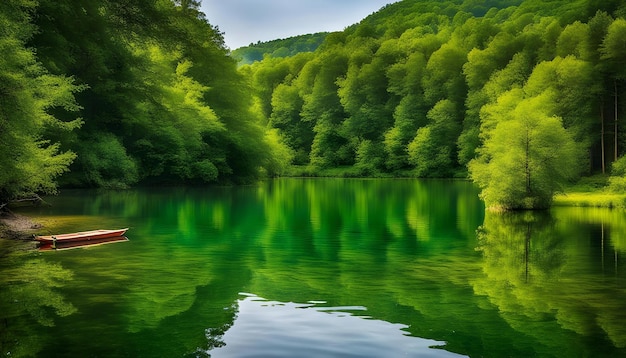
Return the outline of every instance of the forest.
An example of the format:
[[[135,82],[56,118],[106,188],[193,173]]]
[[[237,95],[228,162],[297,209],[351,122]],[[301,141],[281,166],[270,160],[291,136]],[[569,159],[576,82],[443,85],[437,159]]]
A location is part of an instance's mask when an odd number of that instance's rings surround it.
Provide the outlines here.
[[[0,62],[0,160],[0,204],[31,193],[52,193],[58,186],[120,188],[138,184],[156,185],[214,183],[247,183],[257,179],[263,172],[273,176],[276,165],[283,163],[280,152],[283,148],[272,130],[266,129],[262,118],[253,111],[253,100],[245,80],[224,44],[222,33],[208,22],[199,9],[200,1],[142,0],[125,1],[113,0],[7,0],[0,3],[0,45],[4,55]]]
[[[618,160],[624,152],[623,99],[626,94],[626,5],[619,1],[533,1],[428,1],[407,0],[389,5],[342,32],[329,34],[317,51],[282,59],[270,57],[240,69],[251,81],[259,109],[271,128],[276,128],[294,153],[294,164],[300,167],[299,174],[312,175],[337,174],[350,176],[469,177],[482,188],[481,196],[489,206],[507,209],[542,208],[550,205],[554,193],[585,175],[614,173],[611,183],[614,190],[623,190],[624,163]]]
[[[245,64],[251,64],[255,62],[263,60],[264,57],[270,57],[274,58],[283,57],[290,57],[303,52],[314,52],[322,43],[329,32],[322,32],[318,33],[302,35],[283,39],[274,40],[266,42],[260,42],[236,49],[231,52],[231,56],[235,58],[240,65]]]
[[[553,193],[582,175],[611,174],[610,185],[616,190],[626,189],[625,128],[623,121],[626,90],[626,4],[619,0],[488,0],[406,0],[391,4],[341,32],[323,34],[323,43],[295,51],[278,42],[284,49],[250,64],[239,64],[217,27],[209,23],[197,0],[4,0],[0,5],[0,46],[4,55],[0,61],[0,206],[28,195],[53,193],[60,187],[124,188],[135,185],[226,184],[250,183],[264,176],[289,175],[391,176],[450,178],[470,178],[480,186],[486,204],[508,208],[533,208],[549,206]]]

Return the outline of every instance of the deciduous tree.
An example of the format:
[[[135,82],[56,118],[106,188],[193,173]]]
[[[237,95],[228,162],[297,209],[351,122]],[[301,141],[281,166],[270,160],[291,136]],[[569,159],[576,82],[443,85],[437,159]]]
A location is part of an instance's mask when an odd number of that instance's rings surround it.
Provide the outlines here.
[[[35,32],[35,28],[31,23],[31,18],[35,5],[33,1],[19,0],[8,0],[0,3],[0,22],[2,26],[0,33],[0,49],[3,54],[0,59],[0,169],[0,210],[9,201],[22,196],[38,193],[53,193],[56,189],[56,178],[67,170],[68,166],[75,158],[75,153],[62,149],[61,144],[51,142],[42,136],[46,130],[65,131],[76,129],[82,122],[78,119],[63,122],[50,113],[73,112],[80,109],[73,95],[84,87],[76,86],[70,77],[52,75],[37,61],[34,50],[27,47],[26,43]]]
[[[489,208],[509,210],[510,209],[537,209],[546,208],[551,204],[554,193],[570,180],[576,178],[580,170],[580,151],[572,137],[563,127],[561,119],[551,114],[551,100],[548,92],[537,96],[519,100],[510,114],[499,121],[479,150],[479,157],[470,162],[469,167],[471,176],[481,189],[481,197]]]

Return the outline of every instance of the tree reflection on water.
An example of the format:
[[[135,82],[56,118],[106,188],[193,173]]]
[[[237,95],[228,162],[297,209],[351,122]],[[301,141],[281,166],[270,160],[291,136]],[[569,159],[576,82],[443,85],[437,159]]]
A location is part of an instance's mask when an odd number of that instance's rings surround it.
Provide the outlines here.
[[[620,258],[626,250],[626,212],[606,209],[556,208],[548,213],[523,212],[502,214],[486,213],[472,185],[465,182],[395,180],[312,180],[280,179],[249,187],[148,189],[114,192],[69,191],[57,200],[63,204],[38,214],[64,224],[53,229],[62,232],[96,226],[131,226],[129,243],[50,253],[26,253],[18,258],[0,257],[0,329],[3,355],[10,351],[13,356],[206,356],[238,345],[228,335],[238,330],[243,318],[240,292],[250,292],[274,302],[325,302],[334,307],[366,307],[369,319],[400,324],[408,335],[443,343],[440,350],[471,356],[620,356],[626,351],[625,312],[626,280]],[[341,334],[352,335],[352,326],[346,325]]]
[[[34,330],[39,326],[53,327],[57,318],[71,315],[77,312],[77,308],[59,292],[66,282],[72,281],[73,273],[58,264],[50,263],[43,259],[23,259],[28,253],[21,251],[14,251],[0,260],[0,311],[2,315],[3,321],[0,325],[0,344],[2,356],[34,356],[42,349],[43,344]]]
[[[548,347],[554,342],[562,340],[554,336],[568,333],[545,323],[552,320],[561,327],[587,337],[593,337],[601,341],[608,338],[616,348],[626,347],[626,329],[622,323],[626,318],[622,300],[623,290],[619,276],[606,275],[599,280],[593,267],[598,265],[597,261],[588,255],[588,246],[571,240],[582,240],[591,236],[580,234],[569,236],[568,216],[556,210],[557,216],[543,212],[487,213],[484,223],[478,230],[479,245],[477,249],[483,254],[483,277],[473,282],[474,289],[477,294],[488,296],[490,301],[498,307],[501,316],[514,328],[540,341]],[[601,236],[602,252],[606,250],[604,246],[611,240],[606,234],[606,224],[590,221],[588,225],[576,225],[578,230],[601,231],[606,235]],[[583,348],[572,345],[568,353],[575,354]],[[537,322],[536,325],[520,323],[525,321]]]

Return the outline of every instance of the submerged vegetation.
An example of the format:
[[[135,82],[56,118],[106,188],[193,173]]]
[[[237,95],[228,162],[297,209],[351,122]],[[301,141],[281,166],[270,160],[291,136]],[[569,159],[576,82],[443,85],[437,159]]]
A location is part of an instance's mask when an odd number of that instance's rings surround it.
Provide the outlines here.
[[[623,191],[626,171],[619,158],[624,154],[626,126],[622,125],[626,90],[626,6],[621,1],[455,0],[440,1],[406,0],[391,4],[344,31],[254,45],[238,52],[226,48],[220,30],[207,21],[197,1],[143,0],[123,5],[111,0],[74,1],[68,0],[11,0],[0,3],[0,44],[7,55],[0,62],[0,205],[32,193],[53,193],[58,185],[118,188],[141,184],[247,183],[264,175],[273,176],[288,172],[312,175],[450,177],[472,178],[480,187],[487,206],[507,209],[542,208],[551,205],[554,194],[583,175],[612,172],[607,191]],[[253,63],[238,67],[238,53],[247,53]],[[266,56],[249,56],[253,49],[263,48]]]

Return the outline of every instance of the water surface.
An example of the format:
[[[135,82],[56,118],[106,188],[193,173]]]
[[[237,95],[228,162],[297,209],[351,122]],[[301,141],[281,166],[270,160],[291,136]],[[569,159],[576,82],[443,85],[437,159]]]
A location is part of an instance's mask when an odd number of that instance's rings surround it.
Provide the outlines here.
[[[57,252],[33,252],[0,257],[0,354],[5,356],[72,357],[346,357],[555,356],[626,356],[626,273],[621,259],[626,250],[626,212],[606,209],[556,208],[547,213],[486,214],[474,187],[468,182],[397,180],[281,179],[246,187],[143,189],[124,191],[64,191],[60,196],[47,199],[53,206],[26,214],[39,216],[47,226],[41,234],[102,228],[130,227],[128,242]]]

